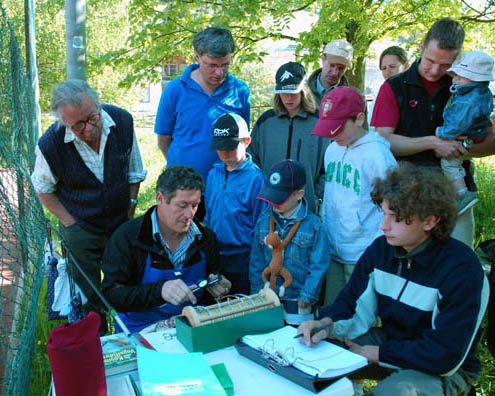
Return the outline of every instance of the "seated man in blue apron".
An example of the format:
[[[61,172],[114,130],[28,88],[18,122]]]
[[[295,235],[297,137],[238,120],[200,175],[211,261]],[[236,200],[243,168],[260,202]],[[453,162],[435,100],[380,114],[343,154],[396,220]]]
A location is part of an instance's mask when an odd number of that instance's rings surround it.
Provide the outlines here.
[[[193,304],[208,305],[203,289],[193,292],[200,280],[220,277],[220,281],[206,288],[207,292],[215,297],[229,293],[231,283],[221,275],[215,275],[219,268],[219,251],[215,234],[210,229],[193,219],[198,207],[205,186],[201,177],[193,168],[178,165],[166,170],[159,176],[156,189],[157,205],[151,208],[142,216],[125,223],[116,230],[106,247],[103,262],[104,279],[102,286],[103,293],[130,331],[134,333],[159,320],[164,320],[181,313],[183,306]]]

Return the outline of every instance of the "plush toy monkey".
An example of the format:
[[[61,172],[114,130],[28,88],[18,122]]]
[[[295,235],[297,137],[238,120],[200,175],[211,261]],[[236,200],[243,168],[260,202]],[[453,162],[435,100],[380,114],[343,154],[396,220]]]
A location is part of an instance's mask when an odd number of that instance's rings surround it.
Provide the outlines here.
[[[293,279],[291,274],[283,265],[283,253],[285,248],[292,238],[300,225],[301,221],[297,221],[292,227],[284,240],[281,242],[278,232],[274,231],[274,222],[273,217],[270,217],[270,231],[264,239],[264,243],[272,249],[272,258],[269,265],[264,270],[262,274],[262,278],[265,283],[265,288],[271,287],[270,288],[275,291],[276,283],[278,275],[281,275],[284,280],[283,284],[279,290],[279,296],[283,297],[285,293],[285,289],[291,285]],[[270,275],[270,281],[268,281],[268,275]]]

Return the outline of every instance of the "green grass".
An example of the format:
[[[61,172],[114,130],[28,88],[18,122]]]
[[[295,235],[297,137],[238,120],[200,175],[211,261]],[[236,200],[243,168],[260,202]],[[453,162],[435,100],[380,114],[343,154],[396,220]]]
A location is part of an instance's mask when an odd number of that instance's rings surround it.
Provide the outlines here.
[[[46,350],[46,343],[48,339],[50,330],[60,324],[60,321],[47,321],[46,292],[46,280],[40,293],[40,302],[38,309],[34,357],[32,361],[29,396],[39,396],[48,394],[51,373]],[[495,184],[491,181],[495,172],[495,159],[487,159],[477,160],[477,171],[476,176],[480,193],[480,203],[475,207],[476,231],[475,244],[488,239],[495,238]],[[148,172],[147,178],[141,185],[139,196],[139,204],[136,212],[137,216],[142,214],[155,203],[155,183],[158,176],[164,167],[165,162],[156,144],[156,138],[150,126],[142,128],[137,128],[136,133],[145,168]],[[482,364],[482,376],[477,388],[478,395],[487,396],[495,394],[495,364],[483,340],[479,343],[479,353]],[[373,386],[373,382],[365,380],[365,388],[368,389]]]
[[[136,134],[140,150],[144,168],[148,171],[146,179],[140,186],[139,201],[136,211],[136,216],[139,216],[145,213],[148,208],[155,204],[156,200],[155,184],[158,177],[164,168],[166,163],[164,158],[157,146],[156,136],[153,131],[152,127],[144,127],[142,128],[136,127]]]
[[[495,187],[493,175],[495,171],[495,158],[487,158],[476,160],[476,179],[479,190],[479,197],[480,201],[474,208],[476,223],[475,246],[486,240],[495,238]]]
[[[476,226],[475,239],[475,246],[484,241],[495,238],[495,184],[493,183],[495,170],[495,158],[489,157],[476,160],[476,179],[479,191],[480,202],[476,205],[474,209]],[[482,369],[481,378],[477,386],[477,391],[478,395],[487,396],[495,394],[495,362],[486,345],[486,341],[483,336],[479,344],[479,356],[482,363]]]

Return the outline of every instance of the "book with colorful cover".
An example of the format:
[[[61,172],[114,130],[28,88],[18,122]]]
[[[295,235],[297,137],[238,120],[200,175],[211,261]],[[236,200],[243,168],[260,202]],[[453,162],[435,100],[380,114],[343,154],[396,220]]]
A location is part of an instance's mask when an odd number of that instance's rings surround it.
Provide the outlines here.
[[[100,338],[101,342],[106,376],[114,375],[120,373],[133,370],[137,368],[137,355],[136,350],[127,336],[123,333],[117,333],[109,335]]]

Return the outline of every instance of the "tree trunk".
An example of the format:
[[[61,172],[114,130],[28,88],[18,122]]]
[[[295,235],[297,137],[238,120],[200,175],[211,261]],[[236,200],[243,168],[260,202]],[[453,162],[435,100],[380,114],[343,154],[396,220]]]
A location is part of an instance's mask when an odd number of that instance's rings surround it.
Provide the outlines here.
[[[352,70],[346,73],[350,86],[351,86],[359,90],[363,95],[364,93],[365,71],[365,56],[360,56],[355,59],[355,63]]]

